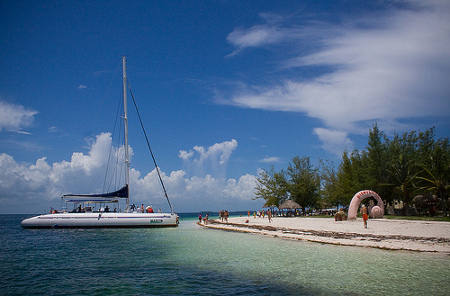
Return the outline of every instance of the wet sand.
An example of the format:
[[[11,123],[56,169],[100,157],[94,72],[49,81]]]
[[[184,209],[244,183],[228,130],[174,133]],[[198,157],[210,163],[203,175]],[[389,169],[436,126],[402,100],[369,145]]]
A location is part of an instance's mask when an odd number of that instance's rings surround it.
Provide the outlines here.
[[[428,252],[437,252],[450,254],[450,222],[419,221],[380,219],[369,219],[368,228],[364,228],[362,218],[346,221],[336,221],[332,218],[295,217],[295,218],[276,217],[269,223],[267,218],[246,217],[229,218],[227,223],[223,223],[219,220],[210,220],[207,225],[200,224],[205,227],[230,231],[235,231],[265,235],[281,238],[322,243],[353,246],[370,247],[392,250],[402,250]]]

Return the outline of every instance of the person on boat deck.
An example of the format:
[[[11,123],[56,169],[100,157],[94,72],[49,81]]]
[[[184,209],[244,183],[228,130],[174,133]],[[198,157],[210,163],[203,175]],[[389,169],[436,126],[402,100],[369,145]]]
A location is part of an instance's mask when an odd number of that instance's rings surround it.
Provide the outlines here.
[[[105,209],[105,212],[109,212],[109,206],[107,205]]]
[[[144,213],[144,206],[142,203],[141,207],[141,211],[139,212]]]
[[[147,209],[148,214],[149,213],[153,213],[154,211],[152,207],[153,206],[149,206]]]

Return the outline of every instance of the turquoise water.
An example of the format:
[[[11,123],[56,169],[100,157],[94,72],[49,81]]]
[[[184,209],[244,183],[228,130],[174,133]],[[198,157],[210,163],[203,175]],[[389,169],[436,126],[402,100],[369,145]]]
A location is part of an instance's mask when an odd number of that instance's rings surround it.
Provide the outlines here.
[[[283,240],[269,237],[199,228],[195,223],[196,217],[182,218],[179,228],[144,229],[21,229],[20,222],[26,215],[0,215],[0,295],[209,295],[368,295],[447,295],[450,288],[450,257],[445,255],[383,250],[353,247],[347,247]]]

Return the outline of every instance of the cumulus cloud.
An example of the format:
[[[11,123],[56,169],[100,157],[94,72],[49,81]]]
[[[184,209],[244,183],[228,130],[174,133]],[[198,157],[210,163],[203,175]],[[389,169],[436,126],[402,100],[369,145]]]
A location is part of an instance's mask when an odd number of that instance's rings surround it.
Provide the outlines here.
[[[289,54],[297,49],[297,55],[285,60],[279,64],[279,69],[308,71],[314,76],[302,79],[285,79],[276,85],[268,86],[252,85],[244,89],[240,88],[230,99],[231,104],[248,108],[283,111],[301,112],[312,118],[320,119],[327,129],[347,133],[365,133],[375,120],[384,131],[401,130],[408,128],[403,122],[419,117],[436,116],[449,116],[450,74],[450,7],[449,1],[410,1],[410,5],[386,10],[383,16],[375,18],[367,15],[360,19],[349,21],[339,28],[329,24],[329,31],[311,24],[310,29],[319,35],[311,42],[316,44],[315,51],[305,54],[299,43],[310,41],[295,27],[268,24],[242,29],[237,29],[228,36],[228,40],[241,52],[244,48],[290,41]],[[323,140],[335,137],[340,133],[315,130],[316,134]],[[341,141],[345,144],[346,135],[341,133]],[[324,148],[329,149],[330,145],[324,142]]]
[[[194,146],[190,151],[180,150],[179,152],[179,156],[184,162],[186,169],[194,175],[199,176],[203,176],[207,174],[211,174],[214,176],[222,179],[225,178],[226,165],[232,153],[238,147],[238,142],[234,139],[231,140],[215,144],[206,148],[202,146]]]
[[[23,106],[9,103],[0,100],[0,133],[4,129],[10,131],[18,132],[28,134],[27,132],[22,131],[22,129],[31,125],[34,121],[34,117],[38,112],[34,110],[28,109]]]
[[[49,179],[48,175],[52,169],[47,163],[45,157],[37,160],[35,164],[27,166],[16,163],[12,157],[4,153],[0,154],[0,188],[2,192],[1,199],[5,198],[7,199],[11,197],[12,192],[21,192],[16,198],[27,199],[25,198],[30,198],[36,195],[42,195],[43,197],[47,194],[52,193],[52,188],[46,186]]]
[[[342,152],[345,150],[349,151],[353,150],[353,143],[348,137],[347,133],[342,131],[331,130],[322,128],[314,128],[314,132],[319,138],[323,142],[322,148],[327,151],[338,156],[342,156]]]
[[[60,204],[60,196],[69,193],[96,193],[117,189],[123,185],[123,179],[118,178],[115,188],[110,188],[104,184],[105,174],[108,164],[108,156],[111,149],[112,138],[110,133],[103,133],[88,141],[87,152],[75,152],[69,161],[64,160],[50,165],[45,157],[38,159],[35,164],[20,164],[11,156],[4,153],[0,154],[0,205],[0,210],[10,212],[24,212],[47,211],[50,206],[58,208]],[[177,211],[219,210],[225,208],[232,210],[250,209],[259,208],[252,199],[255,186],[255,176],[247,174],[237,180],[215,177],[210,174],[188,177],[184,170],[177,170],[167,174],[161,171],[161,176],[168,192],[171,202]],[[143,176],[135,169],[130,170],[130,191],[133,204],[150,203],[156,208],[169,209],[155,169]],[[215,161],[220,166],[227,162],[232,152],[237,146],[237,141],[233,140],[215,144],[207,148],[196,146],[195,153],[189,157],[194,161]],[[123,154],[123,148],[113,149],[113,154]],[[40,209],[25,208],[25,204],[33,204]]]

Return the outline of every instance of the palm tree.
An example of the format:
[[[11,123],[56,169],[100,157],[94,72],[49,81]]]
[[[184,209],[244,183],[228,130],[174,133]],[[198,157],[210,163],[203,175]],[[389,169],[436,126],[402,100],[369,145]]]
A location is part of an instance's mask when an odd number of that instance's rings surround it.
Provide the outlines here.
[[[392,179],[392,184],[385,184],[388,185],[394,186],[394,191],[396,191],[402,196],[401,200],[405,203],[404,208],[406,216],[410,214],[409,209],[410,204],[412,200],[415,189],[415,182],[418,174],[417,169],[416,163],[412,160],[407,160],[401,153],[394,163],[388,171]]]
[[[449,182],[450,174],[450,147],[447,139],[436,142],[428,163],[429,167],[423,166],[423,174],[417,178],[422,181],[422,186],[420,190],[434,194],[440,200],[442,207],[443,215],[446,216],[447,206],[448,201],[447,197],[450,186]]]

